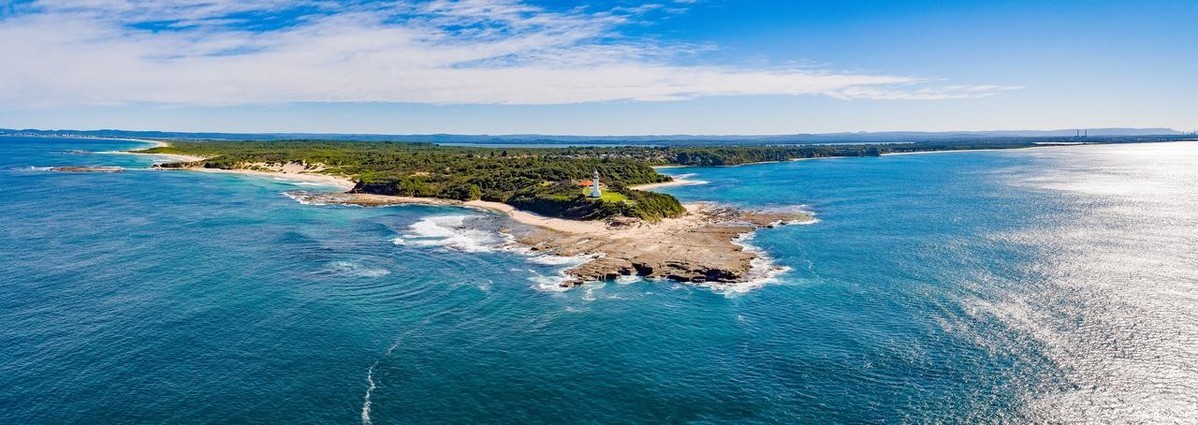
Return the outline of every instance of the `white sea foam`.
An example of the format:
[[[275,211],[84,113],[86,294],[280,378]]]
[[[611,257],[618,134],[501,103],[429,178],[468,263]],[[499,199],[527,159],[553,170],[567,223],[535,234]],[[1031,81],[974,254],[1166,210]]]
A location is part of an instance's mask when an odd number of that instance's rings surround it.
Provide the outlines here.
[[[620,275],[615,281],[617,284],[624,285],[635,283],[641,281],[642,277],[634,275]]]
[[[807,219],[801,219],[791,220],[785,221],[781,220],[771,223],[771,227],[776,227],[782,225],[810,225],[815,224],[820,222],[819,218],[812,217]]]
[[[377,388],[373,375],[374,370],[380,363],[382,359],[375,361],[368,369],[366,381],[368,385],[364,395],[364,401],[360,413],[361,420],[363,425],[371,425],[372,421],[370,416],[372,404],[371,398],[374,390]],[[384,353],[383,358],[389,358],[398,347],[402,338],[392,344]]]
[[[777,283],[779,276],[791,270],[790,267],[778,265],[761,249],[748,243],[756,236],[755,231],[741,235],[732,241],[735,245],[741,246],[744,251],[755,254],[756,258],[750,261],[750,268],[744,282],[729,284],[712,282],[696,284],[700,286],[705,287],[729,296],[739,295],[761,287],[768,284]]]
[[[554,275],[542,275],[534,271],[532,275],[528,279],[534,283],[533,288],[539,290],[549,292],[564,292],[570,289],[562,284],[572,278],[563,271],[562,271]]]
[[[555,273],[547,274],[533,270],[528,278],[533,284],[534,289],[551,292],[565,292],[568,288],[562,285],[574,277],[567,275],[566,270],[597,258],[593,255],[567,257],[535,252],[517,244],[513,235],[479,228],[472,222],[485,216],[469,214],[437,215],[426,217],[408,226],[407,232],[391,239],[392,243],[399,246],[430,247],[473,253],[503,251],[516,253],[525,256],[528,263],[560,267]],[[729,295],[744,293],[768,284],[778,282],[778,276],[790,270],[789,266],[777,266],[770,257],[758,248],[746,243],[754,237],[753,232],[737,237],[733,242],[757,257],[751,261],[746,281],[733,284],[710,282],[696,285]],[[642,276],[620,276],[615,283],[624,285],[642,281]],[[809,224],[819,221],[813,219],[792,224]]]
[[[551,274],[544,274],[535,270],[527,270],[531,274],[528,279],[533,282],[533,289],[552,292],[561,292],[567,289],[562,284],[573,278],[564,271],[596,258],[596,255],[574,256],[561,256],[536,252],[517,243],[515,235],[479,227],[477,221],[486,216],[471,214],[457,214],[455,215],[437,215],[426,217],[408,226],[406,232],[391,239],[392,243],[398,246],[429,247],[472,253],[503,252],[515,253],[524,257],[528,263],[551,266],[556,266],[557,271]],[[514,272],[522,272],[527,271],[521,269]]]
[[[810,209],[805,205],[796,205],[792,206],[774,206],[761,209],[758,211],[772,213],[782,213],[803,214],[810,218],[785,221],[779,221],[772,223],[773,226],[782,225],[807,225],[819,223],[820,221]]]
[[[279,178],[275,177],[277,178],[272,178],[272,181],[298,186],[312,186],[323,187],[329,185],[326,183],[322,183],[303,181],[299,181],[292,179]]]
[[[497,232],[474,228],[467,224],[468,220],[481,217],[477,215],[440,215],[425,218],[409,226],[407,233],[398,238],[398,242],[393,238],[392,243],[414,246],[437,247],[465,252],[491,252],[501,248],[511,243],[511,236]]]
[[[591,282],[588,282],[580,286],[584,291],[582,298],[583,301],[591,302],[597,300],[598,298],[595,293],[596,290],[600,290],[606,287],[607,283],[602,281],[595,281]]]
[[[315,205],[320,206],[329,204],[322,202],[312,200],[318,198],[311,196],[312,194],[307,192],[297,191],[295,192],[281,192],[282,194],[295,201],[301,204],[306,205]]]
[[[372,423],[370,416],[372,403],[371,398],[372,392],[376,389],[376,385],[373,379],[373,371],[378,362],[377,362],[368,369],[367,379],[368,387],[364,396],[364,402],[360,414],[363,425],[371,425]]]
[[[323,269],[313,274],[353,277],[382,277],[390,274],[390,271],[384,268],[375,268],[348,261],[335,261],[330,263]]]
[[[546,254],[529,254],[528,262],[537,264],[565,266],[578,266],[598,257],[595,255],[569,256],[561,256]]]
[[[528,279],[534,282],[533,288],[544,291],[555,292],[563,292],[569,289],[562,285],[566,282],[574,278],[566,273],[566,270],[580,265],[599,257],[599,255],[561,256],[542,254],[528,254],[527,261],[531,263],[555,266],[561,266],[555,275],[542,275],[535,271],[530,270],[533,275]]]

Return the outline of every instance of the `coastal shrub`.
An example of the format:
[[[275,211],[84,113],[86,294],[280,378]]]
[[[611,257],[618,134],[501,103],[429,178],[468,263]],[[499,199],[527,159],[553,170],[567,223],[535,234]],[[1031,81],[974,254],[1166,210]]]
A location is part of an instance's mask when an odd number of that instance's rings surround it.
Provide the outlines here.
[[[474,184],[466,183],[455,183],[443,192],[449,198],[465,201],[475,200],[480,198],[482,193],[480,187]]]
[[[548,216],[571,218],[600,218],[619,215],[655,220],[685,214],[682,205],[670,195],[630,190],[630,186],[670,181],[670,177],[656,172],[651,165],[722,166],[759,162],[838,156],[874,156],[888,153],[987,147],[1019,147],[1027,141],[912,143],[841,145],[727,145],[517,148],[451,147],[422,143],[329,141],[308,140],[304,141],[223,141],[175,142],[170,146],[153,148],[144,152],[194,155],[210,158],[186,166],[231,169],[254,163],[276,163],[299,162],[324,165],[326,173],[345,175],[357,181],[356,192],[466,200],[479,199],[502,202]],[[623,194],[596,200],[585,197],[577,182],[590,178],[597,170],[610,193]]]
[[[686,213],[685,208],[672,196],[665,194],[643,191],[631,190],[626,192],[629,201],[622,204],[624,210],[621,215],[640,218],[651,221],[658,221],[664,218],[677,217]]]
[[[585,220],[605,218],[620,212],[602,208],[603,202],[595,201],[585,197],[574,183],[568,180],[564,180],[548,185],[540,185],[530,186],[519,190],[504,202],[521,209],[552,217],[556,217]]]

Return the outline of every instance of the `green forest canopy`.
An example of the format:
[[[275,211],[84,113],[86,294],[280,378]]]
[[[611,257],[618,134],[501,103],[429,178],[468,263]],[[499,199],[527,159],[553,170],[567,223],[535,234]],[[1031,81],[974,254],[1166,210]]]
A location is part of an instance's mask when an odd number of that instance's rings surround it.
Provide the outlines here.
[[[721,166],[805,158],[844,156],[875,156],[886,153],[957,149],[1027,147],[1035,144],[1024,141],[976,143],[938,143],[831,145],[768,145],[575,147],[553,148],[455,147],[423,143],[302,140],[298,141],[175,141],[169,146],[152,148],[141,152],[195,155],[209,158],[195,163],[164,164],[165,167],[245,168],[254,163],[291,163],[322,164],[328,168],[321,172],[348,176],[356,182],[355,192],[464,200],[480,199],[505,203],[547,216],[580,219],[597,219],[620,215],[654,221],[683,214],[685,210],[674,197],[664,194],[633,190],[629,186],[670,181],[671,177],[655,172],[653,165]],[[609,189],[624,196],[604,199],[588,199],[579,188],[578,181],[589,178],[597,170]]]

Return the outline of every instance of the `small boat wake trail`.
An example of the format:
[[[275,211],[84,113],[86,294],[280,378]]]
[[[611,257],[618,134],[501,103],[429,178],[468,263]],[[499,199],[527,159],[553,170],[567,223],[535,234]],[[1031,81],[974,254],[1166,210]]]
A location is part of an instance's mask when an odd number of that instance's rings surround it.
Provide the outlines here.
[[[372,403],[371,398],[373,391],[377,388],[373,376],[375,368],[379,365],[382,359],[378,359],[368,369],[366,378],[368,386],[364,396],[361,412],[361,420],[364,425],[371,425],[372,423],[370,415]],[[398,340],[389,347],[383,358],[389,357],[393,351],[397,348],[400,342]]]
[[[399,335],[395,340],[385,351],[383,355],[374,362],[371,365],[367,370],[366,381],[367,387],[363,397],[363,403],[360,412],[361,423],[364,425],[372,425],[371,413],[373,404],[372,397],[374,393],[381,381],[375,379],[375,372],[378,367],[395,352],[410,335],[422,329],[436,318],[450,314],[460,312],[461,309],[448,309],[432,315],[427,318],[420,324]]]

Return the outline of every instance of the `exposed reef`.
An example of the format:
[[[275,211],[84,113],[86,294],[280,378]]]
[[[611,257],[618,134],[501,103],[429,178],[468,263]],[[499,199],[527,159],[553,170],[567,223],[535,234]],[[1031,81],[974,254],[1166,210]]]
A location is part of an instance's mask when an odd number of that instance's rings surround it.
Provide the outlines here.
[[[662,278],[682,282],[717,284],[733,284],[745,282],[753,276],[752,269],[759,254],[736,242],[743,236],[762,228],[811,221],[812,217],[804,213],[790,212],[757,212],[704,204],[691,204],[687,216],[658,223],[611,223],[609,232],[573,234],[547,230],[521,235],[517,240],[537,251],[563,256],[591,256],[591,260],[566,271],[569,278],[561,284],[568,287],[591,281],[610,281],[625,276],[636,276],[654,279]]]
[[[75,173],[82,172],[94,172],[111,173],[124,171],[124,169],[120,167],[104,166],[60,166],[58,167],[51,167],[49,170],[59,172],[71,172]]]
[[[737,242],[739,238],[759,229],[812,221],[812,216],[802,212],[745,211],[730,207],[702,203],[686,204],[687,213],[680,217],[653,222],[624,217],[595,221],[567,220],[543,217],[517,210],[505,204],[478,201],[462,202],[449,200],[350,193],[291,193],[293,197],[305,203],[374,206],[410,204],[451,205],[490,210],[506,214],[516,222],[527,225],[510,229],[519,243],[538,253],[570,257],[588,257],[588,261],[566,271],[568,277],[560,285],[571,288],[584,282],[613,280],[626,276],[720,285],[747,282],[753,275],[754,260],[760,256]]]

